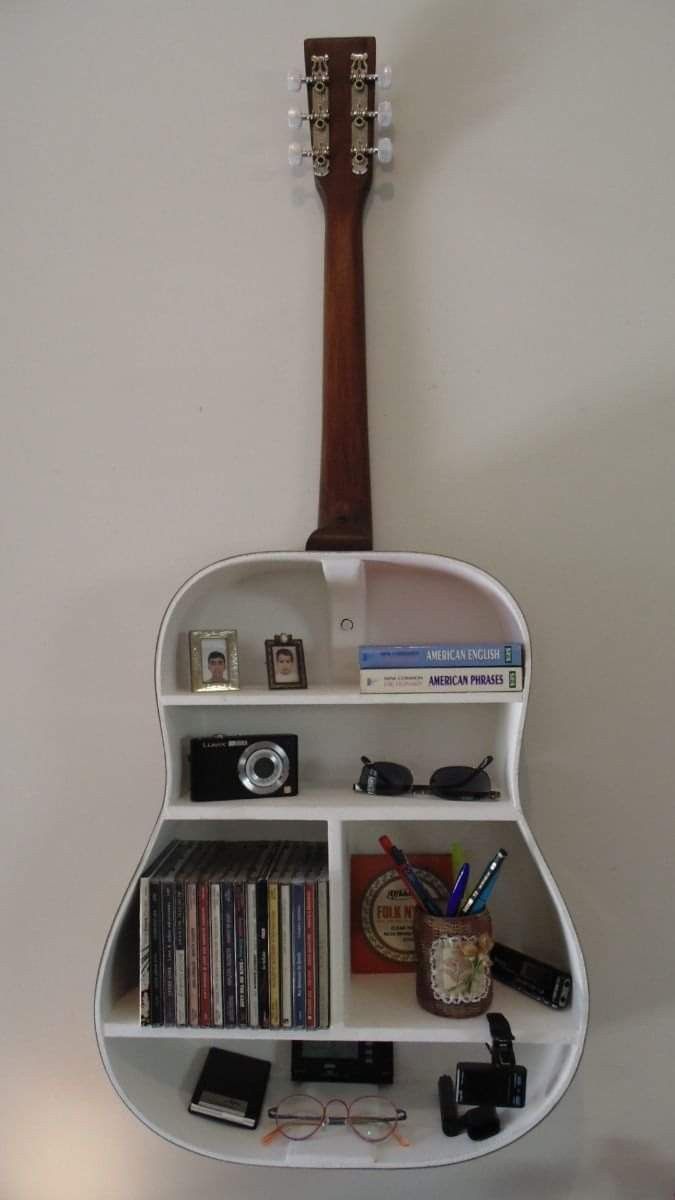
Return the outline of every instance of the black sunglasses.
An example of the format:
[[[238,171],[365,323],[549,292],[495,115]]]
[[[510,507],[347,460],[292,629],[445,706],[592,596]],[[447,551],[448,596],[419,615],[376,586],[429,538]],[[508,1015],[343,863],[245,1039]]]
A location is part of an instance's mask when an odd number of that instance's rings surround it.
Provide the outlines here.
[[[418,785],[413,782],[412,772],[405,766],[388,762],[372,762],[364,756],[360,759],[364,765],[357,784],[352,785],[356,792],[372,795],[383,795],[396,796],[408,793],[432,795],[445,799],[499,799],[500,792],[491,789],[491,782],[486,769],[494,759],[490,754],[475,768],[464,766],[450,766],[439,768],[432,774],[428,785]]]

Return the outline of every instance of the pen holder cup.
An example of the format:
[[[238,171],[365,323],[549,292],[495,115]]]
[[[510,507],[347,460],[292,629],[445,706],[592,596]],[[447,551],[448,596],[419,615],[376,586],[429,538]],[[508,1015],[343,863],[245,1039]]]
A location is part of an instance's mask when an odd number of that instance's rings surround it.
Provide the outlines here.
[[[436,917],[419,909],[415,911],[413,928],[416,956],[416,993],[419,1004],[428,1011],[436,1015],[453,1018],[464,1018],[480,1015],[489,1008],[492,1000],[492,982],[490,952],[493,944],[491,919],[487,909],[476,916]]]

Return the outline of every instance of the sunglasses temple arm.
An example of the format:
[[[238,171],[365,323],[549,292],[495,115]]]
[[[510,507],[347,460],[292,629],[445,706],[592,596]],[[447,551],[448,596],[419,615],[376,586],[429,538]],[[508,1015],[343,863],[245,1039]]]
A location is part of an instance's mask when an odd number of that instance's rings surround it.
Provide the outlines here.
[[[493,755],[488,755],[483,759],[475,769],[473,769],[463,782],[461,786],[463,786],[478,775],[478,774],[486,769],[493,761]]]

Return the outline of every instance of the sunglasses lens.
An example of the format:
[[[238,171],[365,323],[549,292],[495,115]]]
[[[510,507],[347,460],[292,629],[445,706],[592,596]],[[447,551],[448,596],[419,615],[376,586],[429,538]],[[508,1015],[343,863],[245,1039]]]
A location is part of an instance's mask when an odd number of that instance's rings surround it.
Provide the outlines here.
[[[365,766],[360,774],[359,786],[365,793],[384,795],[400,795],[410,790],[413,780],[412,774],[409,769],[398,764],[387,762],[373,762]]]
[[[443,767],[434,772],[430,780],[430,787],[437,795],[450,795],[454,792],[461,792],[465,787],[473,793],[489,792],[491,787],[489,777],[485,771],[476,772],[474,768],[464,766]]]

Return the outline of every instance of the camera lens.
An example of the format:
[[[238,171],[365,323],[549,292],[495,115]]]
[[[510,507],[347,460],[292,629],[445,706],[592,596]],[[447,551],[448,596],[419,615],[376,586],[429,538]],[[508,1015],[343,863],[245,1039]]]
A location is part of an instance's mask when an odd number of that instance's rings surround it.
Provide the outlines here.
[[[275,763],[269,758],[261,757],[256,764],[256,773],[259,778],[268,779],[275,772]]]
[[[253,743],[244,750],[239,759],[237,768],[240,781],[245,788],[256,795],[266,795],[280,790],[289,776],[290,768],[288,756],[281,746],[273,742],[262,741]]]

